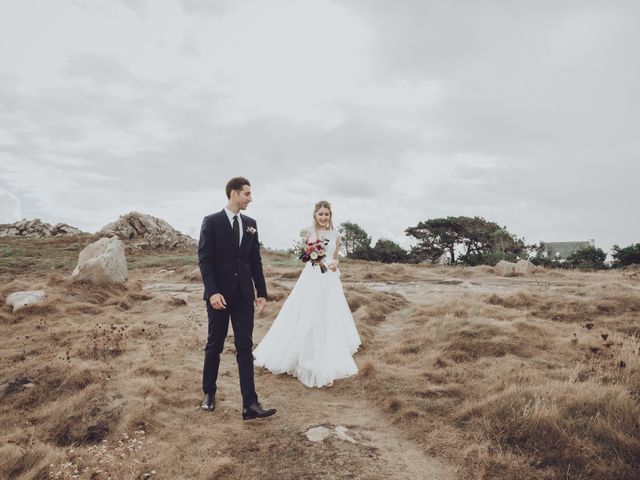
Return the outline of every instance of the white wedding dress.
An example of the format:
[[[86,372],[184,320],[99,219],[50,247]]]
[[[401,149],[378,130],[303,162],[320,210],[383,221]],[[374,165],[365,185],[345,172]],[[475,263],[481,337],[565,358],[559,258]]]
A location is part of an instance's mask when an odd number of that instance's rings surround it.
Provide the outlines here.
[[[331,386],[334,380],[354,375],[358,370],[352,356],[358,349],[361,343],[357,330],[342,288],[339,270],[322,273],[319,266],[312,266],[309,261],[304,267],[299,278],[266,335],[254,351],[255,365],[266,368],[276,374],[287,373],[297,378],[308,387]],[[324,263],[329,266],[335,253],[338,234],[337,230],[319,231],[319,237],[330,241],[325,248],[327,253]],[[315,238],[315,230],[311,227],[307,229]]]

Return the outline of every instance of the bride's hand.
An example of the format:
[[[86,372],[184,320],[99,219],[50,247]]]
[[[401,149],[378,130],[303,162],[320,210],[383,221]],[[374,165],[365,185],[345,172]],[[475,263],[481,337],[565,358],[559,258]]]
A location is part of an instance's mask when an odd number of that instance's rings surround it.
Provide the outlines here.
[[[328,266],[329,269],[334,272],[337,270],[338,262],[336,259],[335,261],[331,262]]]

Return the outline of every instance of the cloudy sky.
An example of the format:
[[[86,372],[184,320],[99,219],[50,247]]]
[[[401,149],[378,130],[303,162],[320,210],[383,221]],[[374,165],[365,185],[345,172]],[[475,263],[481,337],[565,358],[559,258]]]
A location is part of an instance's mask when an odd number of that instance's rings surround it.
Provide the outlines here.
[[[498,223],[530,242],[594,239],[601,248],[640,242],[637,193],[640,176],[640,2],[562,1],[299,0],[8,0],[0,2],[0,224],[36,216],[49,223],[63,222],[93,232],[130,210],[148,213],[197,238],[202,217],[225,205],[224,186],[229,177],[243,174],[253,182],[254,202],[246,213],[257,219],[264,245],[286,249],[301,227],[310,223],[313,204],[323,198],[333,203],[335,221],[356,221],[376,239],[382,236],[410,246],[403,229],[425,219],[451,215],[479,215]]]

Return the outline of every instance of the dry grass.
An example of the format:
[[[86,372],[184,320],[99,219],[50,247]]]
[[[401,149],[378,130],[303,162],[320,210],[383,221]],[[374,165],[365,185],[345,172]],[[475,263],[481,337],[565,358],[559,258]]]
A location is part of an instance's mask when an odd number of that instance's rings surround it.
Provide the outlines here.
[[[637,464],[640,453],[637,421],[640,414],[640,407],[621,385],[603,385],[595,382],[575,383],[551,380],[537,385],[513,385],[457,412],[453,421],[461,428],[472,430],[480,430],[489,438],[500,439],[501,447],[511,449],[526,457],[529,464],[538,468],[550,467],[560,475],[562,470],[588,478],[633,478],[637,473]]]
[[[640,468],[640,350],[638,338],[628,333],[637,325],[639,294],[623,284],[611,289],[606,274],[594,274],[594,283],[573,285],[570,295],[545,288],[518,290],[505,294],[456,294],[409,309],[410,325],[397,335],[391,344],[386,344],[375,361],[375,376],[363,376],[363,383],[369,394],[377,398],[387,414],[427,449],[463,465],[468,478],[564,478],[635,479]]]
[[[81,392],[59,403],[56,416],[44,427],[43,438],[58,446],[81,445],[91,445],[100,442],[108,437],[111,431],[117,427],[121,410],[100,385],[93,385]]]
[[[131,279],[125,286],[97,287],[65,281],[79,251],[91,238],[2,241],[5,262],[0,269],[0,351],[0,478],[66,478],[202,478],[407,478],[400,466],[428,453],[457,468],[460,479],[635,479],[640,468],[640,277],[636,268],[617,272],[542,272],[530,277],[497,278],[490,267],[459,268],[374,264],[358,261],[340,263],[346,294],[364,344],[357,356],[359,376],[337,382],[331,389],[309,390],[293,379],[257,371],[256,382],[268,404],[272,399],[282,411],[271,422],[242,423],[232,336],[223,350],[218,410],[208,417],[198,410],[202,352],[207,325],[193,252],[138,252],[130,259]],[[299,275],[301,265],[284,255],[264,254],[270,301],[264,314],[256,319],[256,341],[266,332]],[[349,429],[361,430],[356,445],[331,439],[319,444],[308,443],[302,433],[312,426],[348,421]],[[42,305],[13,314],[3,301],[10,292],[44,288],[49,299]],[[166,295],[143,289],[149,283],[175,284],[186,297],[186,305],[171,305]],[[395,443],[401,452],[413,448],[422,453],[395,461],[387,454]],[[380,286],[398,287],[398,291],[381,291]]]

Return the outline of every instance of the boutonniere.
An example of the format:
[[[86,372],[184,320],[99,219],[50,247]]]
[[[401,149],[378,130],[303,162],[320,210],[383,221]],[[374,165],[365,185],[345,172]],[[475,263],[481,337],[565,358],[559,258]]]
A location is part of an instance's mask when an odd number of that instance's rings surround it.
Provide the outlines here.
[[[253,235],[257,232],[256,228],[249,226],[248,225],[245,229],[246,232],[252,235]]]

